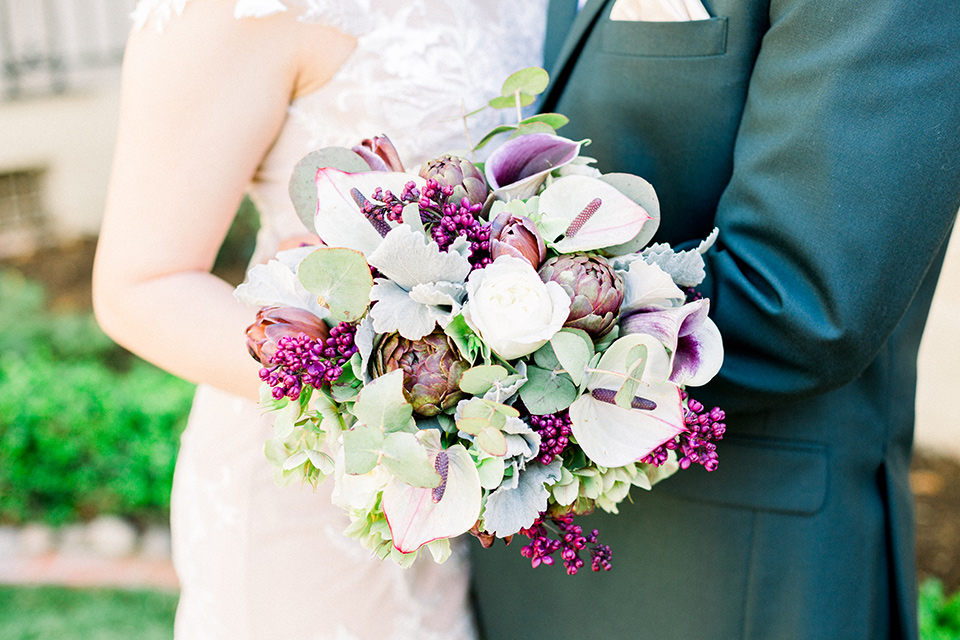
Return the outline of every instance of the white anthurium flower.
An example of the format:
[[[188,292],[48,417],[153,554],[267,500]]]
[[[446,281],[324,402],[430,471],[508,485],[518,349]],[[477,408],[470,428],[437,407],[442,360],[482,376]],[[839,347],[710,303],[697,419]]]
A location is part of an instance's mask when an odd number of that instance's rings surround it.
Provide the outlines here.
[[[534,352],[549,341],[562,327],[569,313],[570,298],[559,284],[552,282],[544,283],[528,261],[503,254],[485,268],[472,272],[467,281],[467,301],[463,308],[463,316],[468,324],[495,353],[507,360],[512,360]]]
[[[623,262],[615,263],[615,271],[621,278],[624,285],[624,297],[620,312],[622,317],[639,310],[655,308],[670,308],[683,306],[685,299],[685,293],[676,285],[671,277],[657,265],[648,263],[640,257],[629,262],[628,266],[623,269],[616,267]]]
[[[368,511],[374,507],[380,493],[391,479],[391,475],[383,465],[376,465],[370,472],[363,474],[348,474],[345,470],[345,457],[344,448],[339,446],[334,459],[334,487],[331,497],[332,502],[339,507],[349,511]]]
[[[587,392],[572,403],[569,410],[574,438],[587,456],[596,464],[607,467],[620,467],[639,460],[664,443],[672,439],[685,430],[679,386],[668,380],[671,369],[670,357],[662,343],[652,336],[644,334],[632,334],[617,339],[604,354],[596,368],[590,371],[587,380]],[[646,350],[646,362],[630,408],[621,407],[615,403],[614,396],[628,378],[628,371],[634,368],[637,352]]]
[[[427,428],[416,435],[427,448],[430,462],[441,476],[443,482],[436,488],[414,487],[395,478],[390,480],[383,492],[381,506],[388,523],[395,549],[405,553],[414,552],[424,545],[435,540],[457,536],[470,530],[479,517],[481,505],[481,488],[479,474],[471,456],[463,446],[458,444],[446,449],[441,447],[439,431]]]
[[[431,332],[438,323],[444,328],[461,310],[461,303],[466,295],[466,289],[463,283],[472,268],[469,261],[457,251],[441,251],[437,243],[405,224],[392,229],[368,258],[368,263],[378,269],[385,278],[377,278],[370,297],[377,302],[369,311],[375,331],[380,334],[396,332],[409,340],[419,340]]]
[[[371,221],[361,210],[361,203],[378,188],[400,194],[407,183],[413,181],[419,187],[424,186],[424,180],[416,175],[398,172],[373,172],[349,173],[332,168],[322,168],[317,172],[316,181],[318,206],[315,218],[315,227],[318,235],[328,246],[345,247],[359,251],[368,256],[377,249],[392,226],[385,221]]]
[[[596,250],[625,243],[637,236],[647,221],[652,219],[645,209],[611,185],[599,179],[580,175],[570,175],[554,181],[539,196],[539,228],[547,244],[561,253]]]
[[[294,307],[306,310],[321,318],[327,318],[330,314],[329,310],[318,303],[317,296],[306,289],[299,280],[297,268],[306,256],[318,249],[314,246],[307,246],[279,252],[276,257],[265,264],[260,264],[253,267],[248,274],[246,281],[235,289],[234,296],[240,301],[249,305],[259,307],[273,306]]]
[[[716,375],[723,363],[723,348],[721,335],[715,324],[708,316],[709,300],[701,299],[686,304],[679,308],[663,309],[654,309],[632,313],[621,317],[620,328],[622,334],[646,334],[654,337],[661,342],[671,354],[671,381],[679,385],[702,386]]]

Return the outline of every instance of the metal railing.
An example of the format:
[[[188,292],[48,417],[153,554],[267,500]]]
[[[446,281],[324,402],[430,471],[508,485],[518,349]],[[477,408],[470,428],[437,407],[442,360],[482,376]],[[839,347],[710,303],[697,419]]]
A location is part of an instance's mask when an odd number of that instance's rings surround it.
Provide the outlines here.
[[[135,0],[0,0],[0,95],[8,100],[30,96],[62,93],[73,86],[82,85],[90,73],[119,66],[125,41],[130,28],[129,15]]]

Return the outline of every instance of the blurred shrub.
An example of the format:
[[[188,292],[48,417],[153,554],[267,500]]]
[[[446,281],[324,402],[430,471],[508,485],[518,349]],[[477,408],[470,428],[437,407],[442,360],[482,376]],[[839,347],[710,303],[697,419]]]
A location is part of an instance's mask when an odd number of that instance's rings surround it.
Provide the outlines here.
[[[960,640],[960,590],[950,598],[945,594],[943,585],[938,579],[928,579],[921,584],[919,595],[919,617],[920,635],[923,640]]]
[[[45,310],[43,288],[11,272],[0,272],[0,389],[0,522],[45,521],[53,526],[108,512],[144,520],[161,520],[167,517],[172,476],[179,436],[189,410],[193,386],[129,355],[102,333],[90,313],[52,315]]]

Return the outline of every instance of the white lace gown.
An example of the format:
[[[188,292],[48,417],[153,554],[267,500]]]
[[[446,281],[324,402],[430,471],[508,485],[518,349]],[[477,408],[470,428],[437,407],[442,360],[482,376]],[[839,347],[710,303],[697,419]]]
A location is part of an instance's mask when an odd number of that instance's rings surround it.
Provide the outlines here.
[[[332,481],[318,488],[276,487],[262,448],[273,429],[255,404],[206,386],[200,386],[182,441],[174,481],[171,515],[174,561],[182,587],[176,622],[177,640],[312,639],[422,640],[473,638],[474,634],[467,596],[468,568],[462,547],[442,566],[425,557],[408,571],[375,559],[356,542],[342,535],[348,520],[330,501]],[[334,78],[320,89],[293,101],[285,124],[249,189],[263,217],[254,263],[273,255],[280,240],[305,233],[287,197],[287,183],[295,163],[313,149],[332,145],[352,147],[364,138],[386,133],[395,144],[409,171],[429,156],[467,147],[460,115],[463,104],[470,111],[498,93],[505,76],[520,68],[540,64],[547,0],[236,0],[237,19],[251,19],[283,10],[298,11],[302,20],[332,25],[359,38],[357,48]],[[141,0],[133,16],[139,25],[162,26],[178,17],[190,0]],[[480,136],[501,117],[490,111],[471,121],[471,129]]]

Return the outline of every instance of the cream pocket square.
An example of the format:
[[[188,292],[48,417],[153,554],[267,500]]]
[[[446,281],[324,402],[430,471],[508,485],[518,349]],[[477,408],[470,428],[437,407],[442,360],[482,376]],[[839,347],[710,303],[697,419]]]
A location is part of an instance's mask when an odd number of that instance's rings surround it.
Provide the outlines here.
[[[680,21],[705,20],[711,18],[699,0],[616,0],[610,15],[611,20],[626,21]]]

